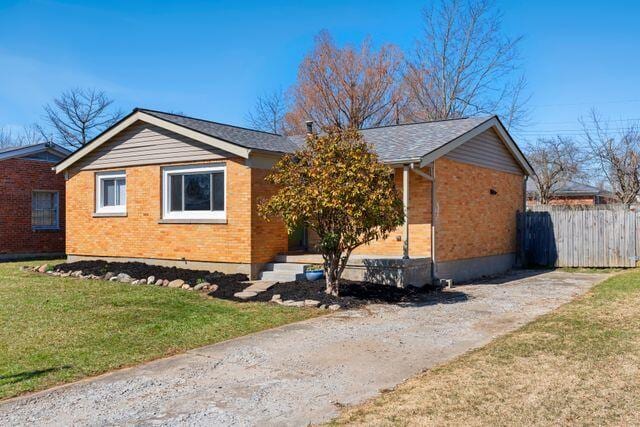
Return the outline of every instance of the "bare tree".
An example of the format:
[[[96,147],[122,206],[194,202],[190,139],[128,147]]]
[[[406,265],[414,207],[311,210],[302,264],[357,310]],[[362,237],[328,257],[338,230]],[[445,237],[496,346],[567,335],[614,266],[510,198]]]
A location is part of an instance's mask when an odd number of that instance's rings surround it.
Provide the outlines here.
[[[500,14],[495,9],[491,0],[439,0],[424,11],[424,36],[417,44],[414,57],[409,61],[404,78],[404,82],[410,101],[407,117],[412,120],[434,120],[486,114],[499,114],[508,128],[523,121],[527,113],[525,106],[529,99],[525,94],[526,80],[519,72],[519,45],[522,37],[511,38],[503,34]]]
[[[284,119],[288,109],[288,101],[285,94],[281,89],[273,92],[259,96],[253,110],[248,113],[247,119],[252,127],[258,130],[279,134],[285,133]]]
[[[19,133],[15,134],[9,129],[4,128],[0,128],[0,148],[3,148],[15,146],[23,146],[36,144],[48,141],[42,134],[40,128],[36,125],[30,125],[28,126],[24,126]]]
[[[600,173],[605,177],[619,201],[627,206],[636,202],[640,191],[640,130],[637,123],[631,123],[620,128],[615,132],[610,131],[607,124],[596,111],[592,109],[589,120],[581,119],[586,139],[592,159],[599,168]]]
[[[316,38],[315,47],[304,59],[299,68],[297,82],[291,89],[292,105],[285,119],[289,132],[303,132],[305,121],[311,120],[322,129],[337,128],[360,128],[395,123],[398,119],[400,93],[399,76],[403,66],[403,56],[396,46],[388,44],[382,46],[377,50],[372,48],[370,40],[366,39],[358,48],[348,45],[342,48],[338,47],[327,32],[323,31]]]
[[[5,148],[10,147],[15,145],[15,143],[11,130],[3,127],[1,128],[0,129],[0,148]]]
[[[81,147],[85,145],[96,135],[111,125],[122,116],[121,112],[112,110],[113,101],[102,91],[94,89],[85,89],[77,88],[65,92],[59,97],[53,100],[52,104],[44,105],[46,119],[53,129],[56,141],[62,145],[73,147]]]
[[[16,138],[17,145],[30,145],[42,143],[51,141],[51,137],[48,137],[43,131],[37,124],[30,125],[24,126],[20,134],[18,134]]]
[[[554,138],[540,139],[526,147],[527,157],[534,169],[535,173],[534,180],[538,195],[539,202],[542,204],[548,204],[553,198],[559,187],[566,182],[579,176],[582,172],[583,158],[580,148],[573,140],[558,136]]]

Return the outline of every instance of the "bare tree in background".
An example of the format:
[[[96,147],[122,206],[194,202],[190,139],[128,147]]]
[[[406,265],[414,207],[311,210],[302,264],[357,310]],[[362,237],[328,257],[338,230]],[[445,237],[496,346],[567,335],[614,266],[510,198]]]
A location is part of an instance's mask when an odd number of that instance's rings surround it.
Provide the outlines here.
[[[529,99],[525,94],[526,80],[519,72],[519,45],[522,37],[510,38],[503,34],[501,18],[490,0],[439,0],[424,11],[424,35],[417,45],[414,57],[408,64],[404,79],[404,83],[409,99],[408,120],[434,120],[488,114],[499,114],[508,128],[523,123],[527,114],[525,106]]]
[[[336,128],[359,128],[389,124],[398,121],[400,94],[399,78],[403,65],[403,57],[397,46],[386,44],[377,49],[372,48],[370,40],[366,40],[358,47],[348,45],[341,48],[336,45],[328,33],[323,31],[316,38],[315,47],[304,59],[299,68],[297,82],[291,89],[292,105],[285,118],[287,130],[291,133],[304,131],[305,121],[311,120],[322,129]]]
[[[23,146],[37,144],[49,141],[43,134],[40,128],[36,125],[31,125],[27,126],[24,126],[22,130],[17,134],[13,134],[10,129],[0,128],[0,148],[3,148],[15,146]]]
[[[16,139],[17,145],[30,145],[42,143],[46,142],[50,142],[52,138],[46,135],[38,125],[34,124],[32,125],[24,126],[21,133],[17,135]]]
[[[534,180],[537,190],[539,203],[547,205],[552,199],[559,187],[566,182],[579,176],[582,172],[583,156],[579,147],[573,140],[558,136],[554,138],[540,139],[526,147],[527,158],[533,167],[535,172]]]
[[[121,112],[112,110],[113,101],[102,91],[94,89],[85,89],[77,88],[65,92],[59,97],[54,99],[52,104],[45,105],[46,119],[54,131],[54,139],[62,145],[78,148],[84,146],[95,136],[118,120],[122,116]]]
[[[258,97],[253,110],[249,112],[247,118],[251,126],[255,129],[278,134],[285,134],[285,129],[284,122],[286,114],[288,110],[288,104],[286,95],[281,89]]]
[[[0,148],[6,148],[15,145],[13,136],[11,130],[3,127],[1,128],[0,129]]]
[[[632,123],[622,128],[614,133],[609,131],[607,123],[603,120],[596,111],[592,110],[589,119],[581,119],[591,157],[599,167],[601,173],[605,177],[619,201],[627,206],[636,202],[640,191],[640,130],[637,124]]]

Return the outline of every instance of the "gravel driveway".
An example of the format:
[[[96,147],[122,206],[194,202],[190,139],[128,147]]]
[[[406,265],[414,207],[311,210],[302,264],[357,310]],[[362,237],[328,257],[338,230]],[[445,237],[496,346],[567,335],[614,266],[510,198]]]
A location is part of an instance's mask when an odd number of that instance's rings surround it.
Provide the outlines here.
[[[326,421],[337,415],[340,405],[361,402],[423,370],[446,361],[472,348],[480,346],[587,291],[593,284],[609,276],[601,274],[580,274],[557,272],[518,272],[494,281],[456,287],[418,305],[402,306],[373,306],[289,325],[218,344],[193,350],[183,354],[7,401],[0,405],[0,425],[125,425],[304,425]]]

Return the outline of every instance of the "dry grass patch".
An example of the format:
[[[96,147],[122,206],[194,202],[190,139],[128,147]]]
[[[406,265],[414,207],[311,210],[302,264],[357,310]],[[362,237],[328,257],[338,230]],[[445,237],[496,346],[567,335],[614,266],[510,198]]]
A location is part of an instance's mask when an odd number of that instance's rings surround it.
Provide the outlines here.
[[[372,425],[524,425],[574,424],[587,425],[631,425],[640,423],[640,272],[634,271],[615,276],[598,285],[587,295],[482,348],[467,354],[448,364],[426,372],[378,398],[360,406],[346,409],[335,424]]]

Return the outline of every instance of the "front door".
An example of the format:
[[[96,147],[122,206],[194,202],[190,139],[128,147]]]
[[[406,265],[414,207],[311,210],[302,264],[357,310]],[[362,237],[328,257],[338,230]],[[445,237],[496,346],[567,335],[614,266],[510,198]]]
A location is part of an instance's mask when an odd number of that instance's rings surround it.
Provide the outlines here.
[[[302,226],[299,226],[290,233],[288,237],[288,249],[290,252],[301,251],[307,251],[307,237],[306,228]]]

